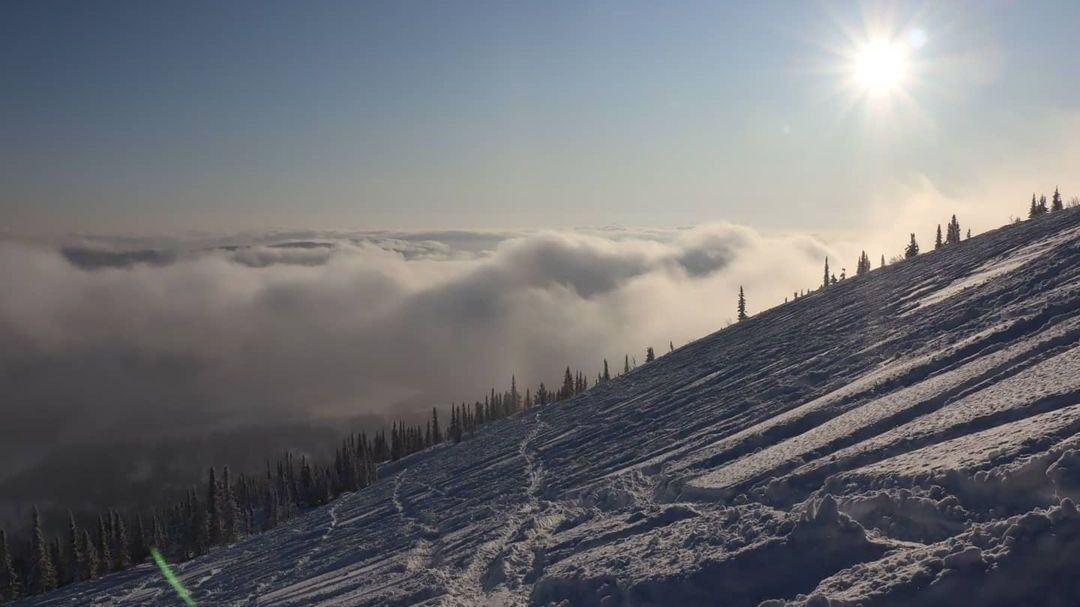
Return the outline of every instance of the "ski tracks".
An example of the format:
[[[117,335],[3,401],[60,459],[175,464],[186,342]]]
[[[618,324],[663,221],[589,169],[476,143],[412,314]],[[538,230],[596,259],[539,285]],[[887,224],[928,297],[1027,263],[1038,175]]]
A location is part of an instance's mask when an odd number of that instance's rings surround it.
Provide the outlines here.
[[[342,503],[346,500],[348,496],[343,496],[333,501],[326,511],[329,518],[329,522],[325,530],[313,548],[305,555],[297,559],[293,567],[275,573],[268,581],[258,583],[246,602],[250,605],[260,605],[260,597],[264,595],[266,590],[271,587],[281,579],[304,572],[313,558],[323,551],[330,537],[338,525],[339,521],[337,512]],[[288,587],[276,590],[272,590],[271,594],[279,594]]]
[[[436,533],[436,531],[423,523],[410,514],[401,494],[401,489],[409,469],[405,468],[395,476],[392,501],[399,517],[404,534],[415,542],[405,555],[405,570],[410,573],[428,570],[431,564],[432,548],[431,543],[423,536],[427,534]]]
[[[498,604],[526,603],[523,580],[541,564],[542,552],[540,539],[546,535],[548,525],[539,523],[550,518],[540,516],[542,509],[540,495],[545,472],[534,443],[545,425],[538,411],[533,419],[533,426],[520,442],[518,452],[525,464],[525,489],[526,502],[515,511],[507,516],[503,524],[504,530],[499,536],[480,546],[464,571],[463,575],[450,577],[451,595],[469,605],[488,604],[487,598],[497,599]],[[489,597],[496,593],[499,597]]]

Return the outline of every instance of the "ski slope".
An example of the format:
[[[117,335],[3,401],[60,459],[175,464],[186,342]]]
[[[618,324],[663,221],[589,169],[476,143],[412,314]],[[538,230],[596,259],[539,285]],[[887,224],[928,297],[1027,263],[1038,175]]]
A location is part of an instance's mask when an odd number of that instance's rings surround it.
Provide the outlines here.
[[[270,531],[176,567],[198,605],[341,605],[596,605],[853,606],[892,605],[1078,605],[1080,595],[1080,516],[1074,503],[1080,496],[1080,211],[1069,210],[1008,227],[881,269],[770,310],[677,350],[576,398],[488,425],[460,445],[436,447],[380,469],[380,482]],[[162,576],[148,565],[23,602],[27,605],[179,605]]]

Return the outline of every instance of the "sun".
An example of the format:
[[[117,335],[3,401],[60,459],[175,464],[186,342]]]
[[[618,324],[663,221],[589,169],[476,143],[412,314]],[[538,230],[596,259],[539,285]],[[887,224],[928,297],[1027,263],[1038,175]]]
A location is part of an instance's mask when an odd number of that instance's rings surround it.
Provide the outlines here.
[[[854,53],[851,66],[851,76],[857,88],[863,93],[872,97],[883,97],[902,90],[909,70],[908,45],[901,42],[885,39],[876,39],[868,42]]]

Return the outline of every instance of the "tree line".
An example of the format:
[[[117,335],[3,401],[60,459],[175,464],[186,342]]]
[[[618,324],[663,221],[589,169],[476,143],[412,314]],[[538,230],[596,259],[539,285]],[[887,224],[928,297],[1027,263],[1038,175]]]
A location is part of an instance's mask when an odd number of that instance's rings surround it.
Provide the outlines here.
[[[559,388],[549,388],[542,381],[534,391],[527,387],[522,394],[513,375],[508,390],[491,389],[482,401],[451,403],[449,421],[445,428],[435,406],[425,425],[394,421],[389,431],[379,430],[369,437],[365,432],[352,433],[340,441],[330,461],[318,462],[286,452],[266,465],[263,473],[233,475],[229,467],[209,469],[205,484],[193,487],[171,501],[144,512],[124,513],[110,509],[84,525],[69,511],[64,531],[48,540],[39,509],[33,507],[26,542],[14,551],[6,531],[0,528],[0,604],[130,568],[147,560],[153,548],[171,562],[182,562],[208,553],[212,548],[269,530],[309,509],[321,506],[344,494],[359,491],[377,481],[379,463],[395,461],[437,445],[462,442],[484,424],[573,397],[614,378],[606,358],[592,383],[584,372],[566,368]],[[628,353],[624,358],[623,374],[630,372],[638,363]],[[646,349],[645,362],[651,362],[656,356],[652,346]]]

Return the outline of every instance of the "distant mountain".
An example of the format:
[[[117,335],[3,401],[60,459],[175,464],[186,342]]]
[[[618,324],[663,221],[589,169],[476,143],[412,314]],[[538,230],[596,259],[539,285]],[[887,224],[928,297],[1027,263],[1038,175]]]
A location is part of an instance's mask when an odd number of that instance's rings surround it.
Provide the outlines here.
[[[274,529],[175,568],[199,605],[710,605],[739,606],[972,605],[1080,605],[1080,515],[1074,502],[1080,497],[1080,211],[1067,210],[1010,226],[845,281],[728,327],[571,399],[490,424],[458,445],[436,447],[382,468],[378,483]],[[26,605],[176,605],[181,603],[154,566],[143,567],[63,589]]]

